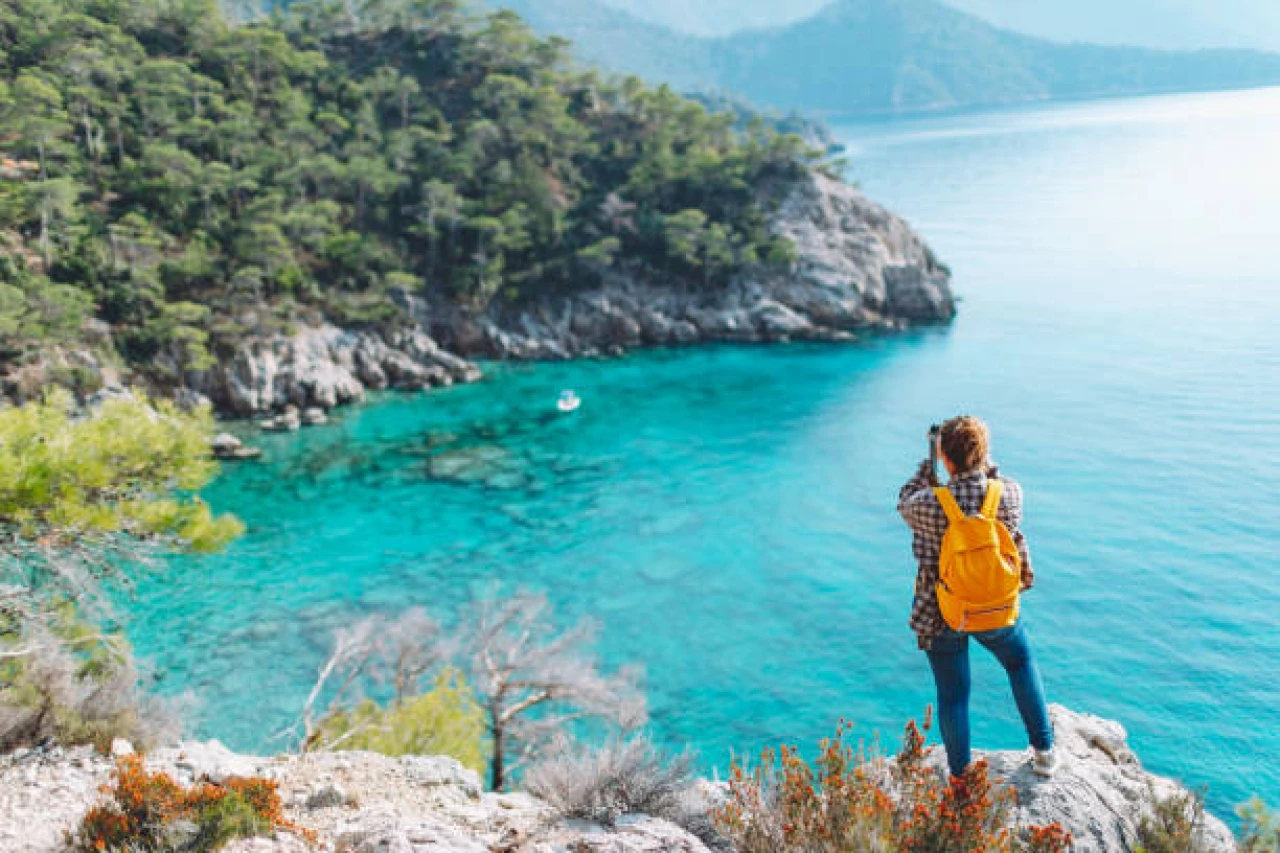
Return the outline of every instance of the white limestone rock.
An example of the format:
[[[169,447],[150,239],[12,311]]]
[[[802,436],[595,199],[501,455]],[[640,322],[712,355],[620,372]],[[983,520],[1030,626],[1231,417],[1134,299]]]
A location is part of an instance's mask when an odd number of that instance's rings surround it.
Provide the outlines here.
[[[277,780],[287,819],[316,833],[318,851],[334,853],[478,853],[500,849],[512,853],[660,853],[710,853],[704,842],[673,823],[641,815],[626,815],[613,826],[560,819],[550,806],[525,793],[484,793],[479,776],[449,757],[391,757],[359,752],[261,758],[236,754],[214,740],[159,750],[145,757],[148,768],[167,772],[188,785],[206,777],[221,782],[232,776],[262,776]],[[1150,808],[1152,792],[1161,798],[1182,790],[1176,783],[1144,772],[1119,724],[1053,706],[1051,710],[1062,766],[1055,778],[1045,781],[1030,774],[1028,752],[994,752],[986,754],[995,778],[1014,788],[1019,824],[1061,823],[1075,836],[1077,853],[1109,853],[1130,849],[1140,817]],[[65,840],[110,779],[113,761],[88,750],[51,750],[0,755],[0,853],[53,853],[66,850]],[[233,853],[300,853],[308,849],[298,837],[283,831],[277,837],[236,841],[226,849]],[[1227,853],[1237,848],[1224,823],[1210,816],[1202,833],[1206,850]],[[714,803],[723,791],[707,782],[698,793],[705,803]],[[940,748],[929,757],[943,771]]]
[[[473,364],[442,350],[421,330],[389,334],[390,342],[377,332],[344,330],[330,324],[304,327],[292,336],[251,338],[242,343],[228,363],[217,365],[191,379],[199,391],[209,397],[218,410],[246,417],[277,412],[288,406],[326,411],[363,400],[367,391],[388,388],[415,390],[477,380],[481,373]]]

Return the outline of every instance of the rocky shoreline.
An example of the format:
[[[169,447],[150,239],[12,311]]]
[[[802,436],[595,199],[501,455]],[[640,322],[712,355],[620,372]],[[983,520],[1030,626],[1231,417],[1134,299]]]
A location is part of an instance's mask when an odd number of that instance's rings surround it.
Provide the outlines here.
[[[678,825],[643,815],[627,815],[611,827],[563,818],[550,806],[526,793],[485,793],[478,776],[447,757],[390,758],[370,753],[341,753],[265,758],[237,755],[216,742],[186,744],[153,752],[146,758],[150,769],[164,771],[186,785],[207,777],[217,782],[232,776],[264,776],[278,782],[289,821],[317,833],[317,850],[338,853],[562,853],[711,853],[706,843]],[[1074,835],[1076,853],[1114,853],[1132,848],[1139,819],[1150,811],[1153,800],[1185,791],[1179,784],[1144,771],[1120,724],[1054,706],[1050,707],[1061,757],[1060,771],[1048,782],[1031,774],[1027,752],[987,752],[994,777],[1015,791],[1018,825],[1060,823]],[[113,767],[112,759],[87,749],[55,749],[0,755],[0,853],[60,853],[67,850],[66,835],[96,800]],[[308,849],[297,837],[286,835],[236,842],[226,849],[232,853],[302,853]],[[1200,831],[1204,850],[1221,853],[1237,850],[1229,829],[1209,815]],[[702,781],[690,793],[706,807],[717,799],[718,785]],[[929,756],[941,775],[945,758],[936,746]],[[116,752],[130,752],[128,744],[117,743]]]
[[[500,306],[482,315],[467,314],[451,306],[407,298],[409,313],[443,346],[462,355],[499,359],[563,359],[620,353],[637,347],[683,345],[710,342],[780,342],[796,340],[851,341],[861,331],[897,331],[913,326],[948,322],[955,316],[956,302],[950,286],[950,273],[920,236],[901,218],[845,183],[815,171],[782,199],[769,225],[772,233],[790,238],[800,259],[788,273],[760,271],[741,275],[724,287],[713,289],[654,283],[615,272],[606,274],[600,287],[539,301],[533,305]]]
[[[210,402],[219,414],[232,417],[279,415],[290,408],[328,410],[363,400],[369,391],[388,389],[413,391],[478,380],[482,372],[471,359],[556,360],[621,354],[635,348],[721,342],[852,341],[862,332],[894,332],[914,326],[949,322],[957,311],[948,270],[910,225],[848,184],[815,170],[789,188],[774,208],[767,229],[793,243],[798,259],[786,272],[753,267],[722,286],[645,279],[626,273],[626,266],[600,271],[600,282],[592,287],[514,303],[502,302],[478,313],[443,297],[392,292],[409,322],[391,329],[345,329],[323,321],[290,333],[245,338],[210,369],[188,372],[186,386],[171,394],[184,404]],[[113,354],[110,328],[94,320],[82,346],[54,348],[27,363],[8,365],[1,379],[5,394],[17,401],[36,398],[51,384],[65,384],[67,375],[112,394],[146,377],[124,369]]]
[[[330,409],[362,400],[368,390],[417,390],[477,380],[482,372],[470,359],[553,360],[620,354],[636,348],[717,342],[852,341],[863,331],[883,332],[951,321],[956,312],[949,274],[922,238],[902,219],[844,182],[816,172],[793,188],[778,206],[769,228],[793,241],[800,259],[788,273],[746,273],[720,289],[653,283],[615,271],[604,273],[598,287],[515,305],[503,304],[478,314],[448,302],[398,292],[395,297],[413,322],[411,328],[392,332],[344,330],[329,324],[305,328],[296,335],[244,340],[229,360],[192,377],[191,387],[224,414],[245,417],[282,412],[286,407]]]
[[[191,388],[211,401],[219,412],[243,417],[282,411],[291,406],[301,410],[316,408],[323,410],[362,401],[368,391],[390,389],[413,391],[478,380],[482,374],[474,364],[442,349],[421,330],[412,329],[390,332],[344,330],[330,324],[307,328],[293,335],[245,341],[229,361],[192,377]]]

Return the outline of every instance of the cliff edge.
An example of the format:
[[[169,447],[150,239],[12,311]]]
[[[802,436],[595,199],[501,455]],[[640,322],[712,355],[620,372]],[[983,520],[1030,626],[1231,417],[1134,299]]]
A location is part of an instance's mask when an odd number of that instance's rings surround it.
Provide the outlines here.
[[[259,775],[277,780],[290,821],[317,832],[318,849],[338,853],[484,853],[497,850],[548,853],[565,850],[604,853],[709,853],[705,843],[675,824],[642,815],[628,815],[611,827],[561,819],[550,806],[525,793],[484,793],[478,776],[447,757],[390,758],[368,753],[341,753],[265,758],[236,755],[216,742],[186,744],[149,754],[147,764],[189,784],[205,776],[217,781],[233,776]],[[1062,757],[1062,768],[1051,781],[1032,777],[1026,752],[987,753],[995,777],[1016,791],[1019,824],[1060,823],[1074,834],[1077,853],[1111,853],[1130,849],[1141,817],[1150,812],[1152,800],[1184,790],[1177,783],[1146,772],[1130,748],[1121,724],[1052,706],[1051,712]],[[98,796],[112,769],[112,761],[88,749],[19,752],[0,758],[0,853],[52,853],[66,850],[66,835]],[[233,853],[302,853],[308,848],[295,837],[242,840],[225,849]],[[1205,850],[1226,853],[1237,849],[1225,824],[1210,816],[1202,830]],[[707,784],[707,798],[714,798],[714,785]],[[932,759],[942,762],[939,748]]]

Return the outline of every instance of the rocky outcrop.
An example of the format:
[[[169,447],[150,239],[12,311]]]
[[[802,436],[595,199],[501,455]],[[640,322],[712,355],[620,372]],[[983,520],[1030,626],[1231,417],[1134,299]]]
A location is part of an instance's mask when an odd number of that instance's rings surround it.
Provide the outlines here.
[[[282,410],[290,406],[325,410],[362,400],[368,390],[396,389],[415,390],[477,380],[481,372],[472,364],[445,351],[421,330],[412,329],[386,333],[346,330],[328,324],[305,328],[295,335],[250,339],[238,346],[231,358],[194,378],[192,385],[221,411],[243,416]]]
[[[723,286],[646,279],[616,270],[602,272],[599,285],[474,312],[441,295],[433,299],[393,292],[417,328],[386,332],[345,330],[327,323],[284,334],[246,338],[209,370],[187,376],[188,388],[160,388],[190,406],[210,401],[220,413],[243,416],[282,412],[287,407],[328,409],[362,400],[367,391],[388,388],[411,390],[476,380],[480,370],[460,356],[508,359],[561,359],[619,353],[636,347],[722,341],[852,340],[859,330],[889,330],[950,320],[956,311],[948,273],[921,238],[905,221],[843,182],[813,171],[774,203],[769,231],[792,241],[799,259],[788,272],[753,268]],[[6,365],[0,376],[0,389],[13,400],[32,399],[51,383],[84,373],[92,384],[112,386],[148,379],[146,370],[124,377],[94,356],[95,348],[110,352],[110,329],[98,322],[85,332],[95,345],[76,351],[53,350],[20,365]],[[183,372],[171,353],[157,357],[169,377]]]
[[[1049,706],[1060,766],[1052,779],[1046,781],[1031,773],[1029,753],[1001,751],[985,753],[993,777],[1012,789],[1016,795],[1017,822],[1021,825],[1045,825],[1056,822],[1071,831],[1075,842],[1074,853],[1117,853],[1134,849],[1138,825],[1143,815],[1150,813],[1151,802],[1187,792],[1178,782],[1146,772],[1128,744],[1126,731],[1120,723],[1070,711],[1060,705]],[[1210,814],[1201,830],[1201,850],[1222,853],[1237,850],[1232,834],[1222,822]],[[938,749],[932,757],[942,773],[946,759]]]
[[[232,776],[261,775],[277,780],[289,820],[318,833],[318,850],[340,853],[483,853],[495,850],[529,853],[580,851],[596,853],[709,853],[706,844],[677,825],[642,815],[626,816],[610,827],[561,819],[550,806],[524,793],[499,794],[484,792],[479,777],[451,759],[434,757],[389,758],[364,752],[258,758],[235,754],[215,742],[159,750],[147,756],[147,764],[189,785],[205,776],[217,782]],[[1060,823],[1074,834],[1076,853],[1114,853],[1131,849],[1138,823],[1156,799],[1184,791],[1176,782],[1144,772],[1119,724],[1054,706],[1051,710],[1062,764],[1054,778],[1046,781],[1031,774],[1026,752],[986,753],[994,776],[1016,792],[1019,825]],[[48,853],[65,850],[65,835],[95,800],[112,769],[112,761],[87,749],[52,750],[0,756],[0,853]],[[234,853],[303,853],[307,848],[295,837],[239,841],[227,849]],[[1202,851],[1224,853],[1237,849],[1230,833],[1218,819],[1209,816],[1202,831]],[[944,773],[940,748],[930,756]],[[112,747],[117,754],[130,753],[127,743]]]
[[[685,830],[666,822],[642,816],[623,818],[614,828],[560,820],[549,806],[524,793],[498,794],[484,792],[478,775],[449,758],[427,757],[388,758],[370,753],[338,753],[265,759],[236,755],[215,742],[160,750],[146,757],[149,769],[162,770],[186,785],[205,777],[217,782],[233,776],[263,776],[277,780],[288,819],[317,833],[319,845],[310,849],[298,838],[285,834],[272,839],[241,840],[225,848],[229,853],[306,853],[311,850],[345,853],[484,853],[495,850],[553,853],[566,850],[602,853],[708,853],[706,846]],[[110,779],[112,761],[86,749],[22,752],[0,758],[0,853],[51,853],[68,850],[65,838]]]
[[[869,199],[852,186],[815,172],[792,188],[778,204],[770,224],[770,232],[790,239],[800,259],[788,273],[759,269],[744,273],[724,287],[701,287],[685,283],[658,283],[617,272],[606,273],[598,287],[517,305],[498,306],[477,316],[448,305],[418,301],[409,307],[437,340],[456,352],[493,358],[556,359],[611,353],[646,345],[677,345],[708,341],[848,340],[859,330],[894,330],[910,325],[949,321],[956,311],[948,274],[919,235],[902,219]]]

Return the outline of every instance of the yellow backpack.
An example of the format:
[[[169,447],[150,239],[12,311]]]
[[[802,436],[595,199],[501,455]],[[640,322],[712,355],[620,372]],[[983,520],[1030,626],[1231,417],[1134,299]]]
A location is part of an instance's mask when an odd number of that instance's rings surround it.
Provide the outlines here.
[[[991,478],[979,516],[966,517],[948,488],[936,488],[935,494],[942,506],[949,522],[943,541],[939,563],[939,581],[936,592],[941,612],[948,625],[957,631],[980,632],[1012,626],[1018,620],[1021,583],[1021,562],[1017,547],[1008,529],[997,517],[1003,491],[1003,483]]]

